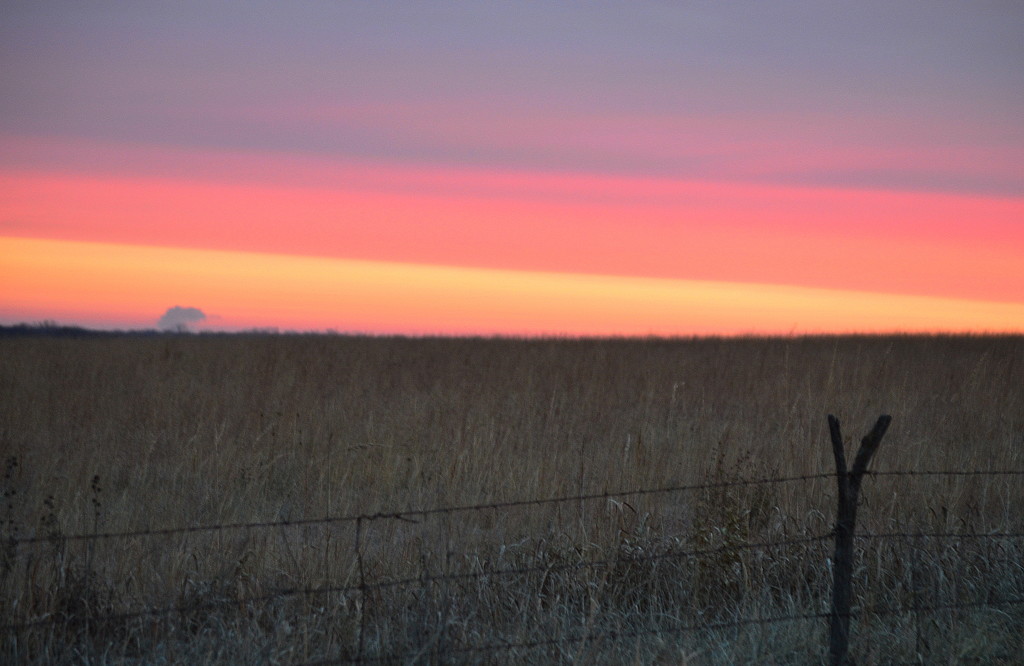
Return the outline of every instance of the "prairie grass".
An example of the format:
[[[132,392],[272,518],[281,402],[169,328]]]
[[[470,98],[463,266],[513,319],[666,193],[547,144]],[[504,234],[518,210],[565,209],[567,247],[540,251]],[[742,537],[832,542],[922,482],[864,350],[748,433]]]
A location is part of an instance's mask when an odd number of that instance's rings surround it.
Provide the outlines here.
[[[398,663],[819,663],[825,658],[831,553],[835,488],[833,478],[628,495],[626,491],[834,472],[825,415],[835,413],[854,444],[883,412],[895,417],[872,470],[1024,470],[1024,336],[926,336],[607,340],[425,339],[281,335],[0,338],[0,449],[3,459],[0,562],[0,615],[8,626],[0,637],[0,660],[15,663],[296,663],[376,659]],[[1021,663],[1024,604],[1002,603],[1024,598],[1024,545],[1019,537],[862,538],[856,566],[852,653],[859,663]],[[1019,534],[1024,531],[1024,476],[871,476],[864,481],[859,533]],[[242,523],[284,522],[594,494],[594,499],[390,518],[77,540],[72,535]]]

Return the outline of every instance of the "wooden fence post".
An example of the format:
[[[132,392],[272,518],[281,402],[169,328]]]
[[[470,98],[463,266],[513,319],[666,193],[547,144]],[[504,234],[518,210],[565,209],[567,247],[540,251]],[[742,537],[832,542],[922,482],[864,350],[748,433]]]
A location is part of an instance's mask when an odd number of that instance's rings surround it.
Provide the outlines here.
[[[863,438],[851,470],[847,470],[842,436],[838,419],[830,414],[828,420],[833,451],[835,459],[838,490],[838,505],[835,529],[835,548],[833,560],[833,596],[830,617],[830,637],[829,641],[830,663],[834,666],[844,666],[849,663],[847,659],[852,595],[853,547],[857,505],[861,482],[870,460],[876,451],[891,422],[891,415],[880,416],[871,431]]]

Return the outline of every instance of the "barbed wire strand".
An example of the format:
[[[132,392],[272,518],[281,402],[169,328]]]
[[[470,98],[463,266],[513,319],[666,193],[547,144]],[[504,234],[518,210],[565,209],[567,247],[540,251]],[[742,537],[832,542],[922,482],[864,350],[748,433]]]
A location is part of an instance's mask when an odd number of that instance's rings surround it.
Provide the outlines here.
[[[962,533],[952,532],[948,533],[944,532],[896,532],[870,533],[854,534],[854,538],[865,539],[906,539],[929,538],[964,539],[984,539],[988,538],[995,539],[1007,539],[1024,538],[1024,533],[1016,532],[976,532]]]
[[[416,522],[415,518],[471,512],[589,501],[662,494],[808,481],[836,477],[835,472],[784,477],[738,480],[698,484],[676,485],[650,489],[636,489],[527,500],[516,500],[423,509],[395,510],[372,513],[289,520],[225,523],[165,528],[86,533],[71,535],[54,534],[28,537],[10,537],[6,542],[12,545],[139,538],[234,530],[268,529],[282,527],[301,527],[380,520],[396,520]],[[868,476],[1024,476],[1024,470],[926,471],[867,471]]]
[[[773,624],[801,620],[816,620],[830,618],[832,613],[806,613],[758,618],[744,618],[732,621],[705,623],[693,623],[675,627],[657,627],[623,631],[589,632],[585,635],[519,642],[490,643],[478,646],[452,647],[443,652],[435,651],[384,655],[377,657],[344,657],[303,663],[299,666],[328,666],[333,664],[399,662],[415,657],[436,657],[452,654],[485,653],[489,654],[514,650],[528,650],[566,644],[575,644],[637,637],[653,634],[679,634],[700,631],[713,631],[760,624]],[[882,616],[915,612],[932,612],[943,610],[1007,606],[1024,604],[1024,597],[1004,600],[981,602],[963,602],[952,604],[916,605],[890,609],[861,609],[849,613],[849,617]]]
[[[761,550],[826,541],[832,538],[831,534],[777,541],[740,544],[728,544],[712,548],[676,551],[640,556],[630,555],[598,560],[582,560],[578,562],[552,563],[548,562],[512,568],[448,574],[434,574],[381,581],[374,583],[306,588],[283,588],[265,594],[242,598],[232,598],[198,604],[181,605],[91,617],[92,621],[123,621],[147,617],[156,617],[210,610],[222,607],[266,602],[281,598],[330,594],[366,593],[390,588],[488,578],[577,569],[608,567],[625,564],[714,555],[729,551],[750,550]],[[20,630],[49,625],[68,624],[84,621],[74,618],[62,618],[54,616],[0,627],[2,631]]]
[[[883,470],[877,471],[867,470],[863,473],[868,476],[1024,476],[1024,470],[952,470],[930,471],[896,470]],[[829,476],[835,476],[834,472]]]
[[[832,539],[833,533],[782,540],[739,544],[727,544],[711,548],[668,551],[651,555],[622,555],[606,559],[556,563],[547,562],[512,568],[443,574],[425,574],[413,577],[386,580],[366,584],[326,586],[311,588],[283,588],[260,595],[242,598],[230,598],[197,604],[180,605],[93,617],[90,620],[108,622],[174,615],[183,615],[235,605],[243,606],[292,597],[337,594],[368,593],[390,588],[404,587],[521,575],[618,566],[665,560],[704,557],[735,551],[750,550],[764,550],[797,545],[806,545]],[[913,539],[920,538],[973,539],[1024,538],[1024,533],[1002,533],[998,532],[978,533],[924,533],[891,532],[857,534],[858,539]],[[49,625],[72,624],[81,620],[53,616],[25,622],[0,626],[2,631],[16,631]]]
[[[414,522],[413,518],[469,512],[494,510],[629,497],[745,486],[796,482],[834,477],[835,473],[820,473],[808,475],[717,482],[702,484],[678,485],[649,489],[638,489],[610,492],[593,493],[528,500],[513,500],[467,505],[377,512],[370,514],[359,514],[305,519],[226,523],[168,528],[89,533],[70,535],[52,535],[14,538],[8,542],[16,544],[80,541],[174,535],[216,531],[319,525],[392,519]]]

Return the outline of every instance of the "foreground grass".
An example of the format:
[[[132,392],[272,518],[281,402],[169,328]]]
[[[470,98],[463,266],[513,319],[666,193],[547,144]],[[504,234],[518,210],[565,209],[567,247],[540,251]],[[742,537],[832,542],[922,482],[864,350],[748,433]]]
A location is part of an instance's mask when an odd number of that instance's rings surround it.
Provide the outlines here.
[[[833,471],[825,414],[837,413],[850,440],[859,438],[881,412],[895,416],[873,470],[1024,470],[1024,337],[877,337],[710,340],[477,340],[271,336],[73,339],[15,338],[0,340],[0,449],[5,455],[0,615],[26,627],[4,630],[0,659],[28,663],[295,663],[395,656],[403,663],[815,663],[824,655],[830,576],[827,565],[835,499],[832,478],[624,496],[621,491],[814,474]],[[860,663],[1013,663],[1023,649],[1024,607],[1000,602],[1024,597],[1022,539],[963,537],[864,538],[857,569],[853,651]],[[1024,486],[1020,476],[878,477],[866,479],[858,528],[861,533],[1020,534]],[[593,500],[370,520],[235,529],[78,541],[68,535],[232,523],[279,522],[586,494]]]

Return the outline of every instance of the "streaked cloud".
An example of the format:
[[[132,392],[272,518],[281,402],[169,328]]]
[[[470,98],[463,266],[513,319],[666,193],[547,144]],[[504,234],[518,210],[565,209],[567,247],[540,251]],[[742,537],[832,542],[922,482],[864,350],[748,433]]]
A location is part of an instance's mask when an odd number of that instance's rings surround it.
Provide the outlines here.
[[[300,182],[308,171],[311,185],[274,185],[257,174],[268,166],[257,157],[224,159],[227,183],[211,172],[201,180],[0,174],[0,217],[31,220],[35,231],[19,230],[18,236],[262,252],[465,267],[779,284],[1019,302],[1024,291],[1024,274],[1019,270],[1024,252],[1024,200],[940,194],[788,187],[535,173],[392,169],[373,165],[296,166],[292,177]],[[257,176],[247,182],[247,164]]]
[[[10,135],[74,137],[220,150],[246,150],[472,167],[626,173],[673,177],[1024,194],[1022,113],[1024,9],[1013,5],[936,4],[904,6],[880,1],[841,5],[806,2],[675,5],[608,2],[566,7],[547,3],[388,3],[250,4],[246,13],[227,2],[119,5],[37,2],[12,4],[5,19],[0,130]]]

